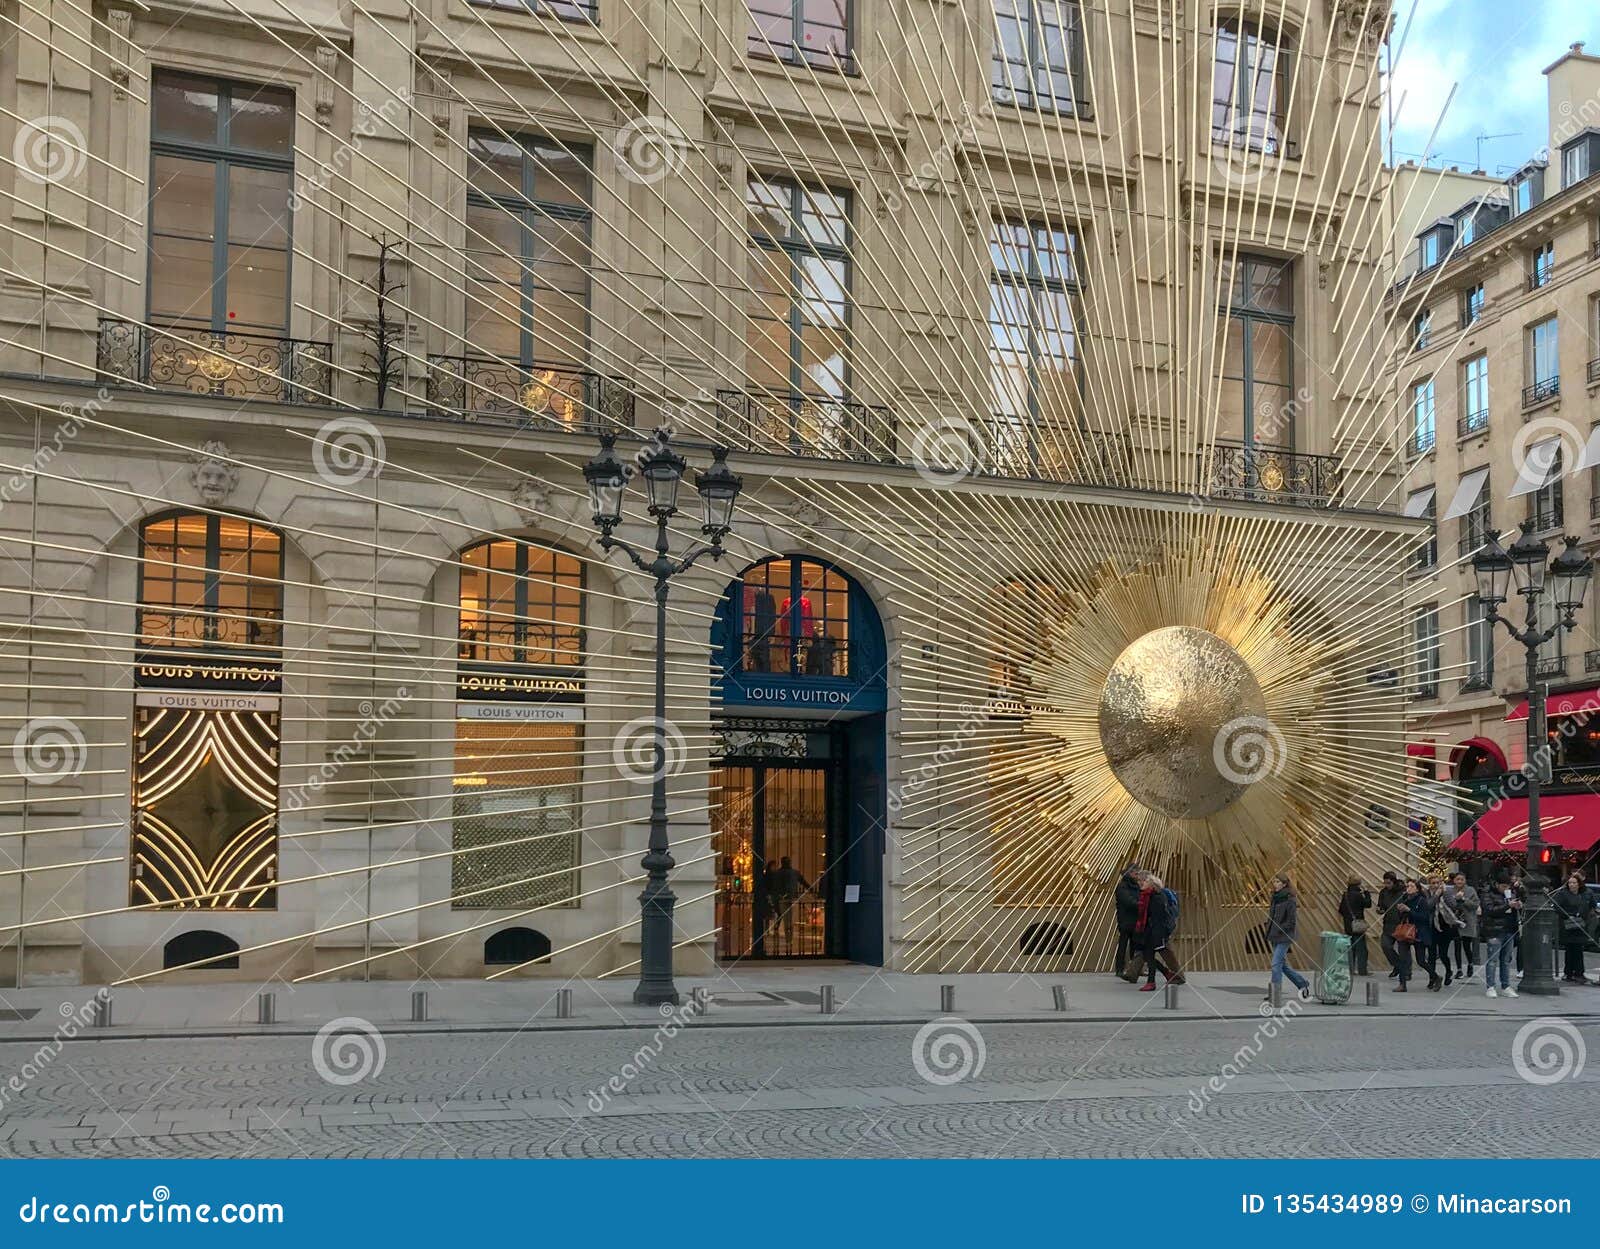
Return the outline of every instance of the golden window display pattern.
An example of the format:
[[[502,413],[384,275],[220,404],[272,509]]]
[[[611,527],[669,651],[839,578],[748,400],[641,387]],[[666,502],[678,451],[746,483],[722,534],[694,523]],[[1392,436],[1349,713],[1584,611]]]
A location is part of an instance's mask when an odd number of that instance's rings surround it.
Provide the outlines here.
[[[163,708],[137,709],[130,895],[131,904],[211,909],[270,909],[276,905],[277,853],[278,718],[277,712],[176,710]]]
[[[579,889],[581,745],[580,725],[569,724],[481,722],[466,720],[457,722],[453,820],[452,892],[456,909],[496,909],[538,906],[575,906]]]

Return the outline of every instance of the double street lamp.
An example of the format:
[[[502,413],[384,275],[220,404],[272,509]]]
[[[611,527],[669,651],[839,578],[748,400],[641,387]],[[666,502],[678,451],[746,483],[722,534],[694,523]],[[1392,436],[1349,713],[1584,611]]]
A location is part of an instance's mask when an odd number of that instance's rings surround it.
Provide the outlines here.
[[[676,899],[667,878],[675,862],[670,852],[667,811],[666,608],[670,580],[707,555],[719,560],[743,481],[727,467],[727,448],[714,448],[711,468],[697,474],[696,487],[702,502],[702,533],[706,539],[675,560],[669,557],[668,524],[678,512],[678,493],[688,463],[670,447],[668,431],[658,430],[631,467],[616,456],[614,434],[602,434],[600,452],[584,466],[583,472],[602,550],[622,549],[637,568],[655,579],[656,625],[652,792],[647,850],[641,862],[648,875],[640,897],[641,917],[640,978],[632,999],[638,1004],[677,1004],[680,999],[673,980],[673,916]],[[633,475],[642,476],[649,514],[656,520],[657,532],[653,556],[614,536],[620,522],[627,485]]]
[[[1552,561],[1548,544],[1524,530],[1507,551],[1493,535],[1473,559],[1478,595],[1491,628],[1498,622],[1524,647],[1528,706],[1525,774],[1528,800],[1527,893],[1523,931],[1524,977],[1519,986],[1521,992],[1539,995],[1560,994],[1553,972],[1555,940],[1554,916],[1549,899],[1552,858],[1540,829],[1540,792],[1550,773],[1550,752],[1546,724],[1546,700],[1538,669],[1540,647],[1560,632],[1573,630],[1592,576],[1593,562],[1578,549],[1576,537],[1565,537],[1563,550]],[[1513,591],[1525,599],[1524,625],[1520,628],[1498,610]],[[1541,628],[1541,607],[1549,588],[1555,609],[1553,623]]]

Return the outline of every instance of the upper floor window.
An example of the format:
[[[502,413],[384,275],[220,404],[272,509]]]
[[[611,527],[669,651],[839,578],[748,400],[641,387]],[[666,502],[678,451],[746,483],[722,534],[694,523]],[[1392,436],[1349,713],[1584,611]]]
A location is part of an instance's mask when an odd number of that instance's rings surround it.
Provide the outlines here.
[[[1419,257],[1420,267],[1424,269],[1431,268],[1439,263],[1441,256],[1442,240],[1441,233],[1436,230],[1431,230],[1422,236],[1419,242]]]
[[[1468,674],[1463,688],[1470,690],[1484,690],[1492,687],[1494,676],[1494,624],[1489,614],[1488,605],[1480,598],[1473,596],[1468,599],[1465,606],[1468,658]]]
[[[1285,33],[1248,21],[1230,18],[1219,25],[1216,38],[1212,111],[1212,142],[1274,155],[1284,150],[1284,130],[1293,58],[1293,45]]]
[[[1436,439],[1436,416],[1434,383],[1432,378],[1415,383],[1412,388],[1412,429],[1408,444],[1409,454],[1420,455],[1433,449]]]
[[[1076,0],[994,0],[995,41],[991,67],[991,94],[997,102],[1060,112],[1082,111],[1085,100],[1084,77],[1084,37],[1082,11]]]
[[[1219,437],[1251,445],[1291,448],[1294,444],[1293,368],[1294,286],[1292,262],[1257,256],[1240,255],[1222,272],[1226,298]]]
[[[1524,405],[1543,401],[1559,394],[1560,386],[1558,317],[1551,316],[1529,327],[1525,333],[1525,375],[1527,379],[1524,395]]]
[[[1483,284],[1480,282],[1467,289],[1462,295],[1461,316],[1461,323],[1463,327],[1470,325],[1481,319],[1485,305],[1485,292]]]
[[[851,263],[849,256],[849,194],[790,181],[753,176],[747,186],[746,205],[750,231],[747,338],[747,374],[758,388],[779,395],[810,395],[836,399],[846,398],[849,384]]]
[[[460,556],[458,659],[494,665],[577,667],[583,663],[582,566],[576,558],[555,550],[507,539],[486,541],[466,549]]]
[[[1479,353],[1462,363],[1462,400],[1460,432],[1463,436],[1478,432],[1487,427],[1489,416],[1489,363],[1487,353]]]
[[[140,531],[138,636],[140,647],[196,647],[261,653],[280,647],[283,613],[282,540],[277,531],[243,517],[197,513],[173,513],[145,521]]]
[[[587,358],[592,228],[591,177],[587,153],[539,138],[508,137],[475,129],[468,134],[465,339],[474,351],[530,368],[540,362],[562,367],[582,364]]]
[[[1510,212],[1513,217],[1529,211],[1541,200],[1540,190],[1542,185],[1543,170],[1539,168],[1531,168],[1513,177],[1509,184],[1510,200]]]
[[[498,9],[531,12],[543,16],[551,16],[566,20],[579,20],[593,22],[597,20],[597,0],[471,0],[471,2]]]
[[[1429,604],[1416,608],[1413,620],[1414,660],[1416,698],[1437,697],[1441,665],[1440,627],[1438,605]]]
[[[852,34],[852,0],[748,0],[747,51],[753,55],[774,57],[787,62],[854,73],[855,68]]]
[[[1530,256],[1529,287],[1534,289],[1547,285],[1552,278],[1554,266],[1554,245],[1553,241],[1542,244]]]
[[[1436,513],[1436,487],[1429,486],[1409,494],[1404,509],[1404,514],[1408,517],[1427,520],[1431,523],[1428,535],[1418,546],[1415,557],[1415,567],[1417,571],[1429,570],[1437,566],[1438,556]]]
[[[282,336],[288,327],[293,165],[294,102],[292,93],[278,88],[165,72],[155,74],[151,90],[152,161],[149,207],[148,321],[164,327],[184,327],[214,333],[257,333]]]
[[[1423,309],[1418,312],[1414,319],[1412,329],[1412,342],[1414,350],[1422,350],[1428,347],[1430,343],[1432,316],[1431,310]]]
[[[991,266],[989,309],[990,403],[995,418],[994,453],[1003,468],[1027,469],[1034,461],[1038,425],[1070,421],[1077,411],[1079,349],[1076,331],[1077,239],[1073,231],[1038,223],[998,221],[991,224],[990,248]]]
[[[850,583],[844,575],[819,562],[797,558],[778,558],[755,565],[743,574],[738,597],[742,642],[740,665],[743,671],[801,676],[847,677],[851,675],[850,647],[851,635]]]
[[[1458,482],[1454,496],[1444,516],[1446,520],[1460,520],[1460,553],[1464,558],[1474,553],[1493,535],[1491,527],[1491,496],[1489,488],[1489,467],[1479,467],[1465,472]]]
[[[1569,187],[1587,178],[1592,171],[1591,158],[1591,135],[1585,134],[1562,149],[1561,155],[1562,165],[1562,187]]]
[[[1476,220],[1474,212],[1469,212],[1462,215],[1455,220],[1455,235],[1457,246],[1464,247],[1470,245],[1474,240],[1476,233]]]

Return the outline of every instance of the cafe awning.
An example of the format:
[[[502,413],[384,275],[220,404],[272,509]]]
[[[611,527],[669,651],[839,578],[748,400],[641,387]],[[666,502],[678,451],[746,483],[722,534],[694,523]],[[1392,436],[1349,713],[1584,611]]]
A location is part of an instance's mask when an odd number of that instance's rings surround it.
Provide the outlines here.
[[[1600,841],[1600,793],[1545,795],[1540,798],[1540,834],[1545,842],[1576,850],[1589,850]],[[1524,798],[1503,798],[1498,807],[1485,812],[1476,822],[1450,844],[1450,849],[1482,852],[1525,851],[1528,843],[1528,800]]]
[[[1581,714],[1590,714],[1600,711],[1600,686],[1547,695],[1546,706],[1546,717]],[[1528,716],[1528,702],[1524,700],[1516,705],[1506,717],[1508,721],[1526,720]]]

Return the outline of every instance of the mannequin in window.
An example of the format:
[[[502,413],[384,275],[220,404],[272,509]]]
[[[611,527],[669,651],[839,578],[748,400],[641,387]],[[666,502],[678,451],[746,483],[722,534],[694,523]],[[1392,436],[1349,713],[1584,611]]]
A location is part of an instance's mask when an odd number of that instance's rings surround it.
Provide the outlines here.
[[[810,644],[807,649],[805,659],[805,673],[809,676],[836,676],[835,667],[838,650],[838,640],[828,634],[824,622],[817,622],[814,626]]]
[[[755,590],[752,603],[752,635],[747,654],[747,665],[750,671],[768,672],[773,670],[774,652],[774,636],[778,625],[776,602],[769,589],[761,587]]]

